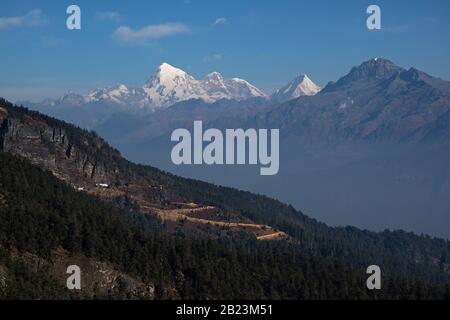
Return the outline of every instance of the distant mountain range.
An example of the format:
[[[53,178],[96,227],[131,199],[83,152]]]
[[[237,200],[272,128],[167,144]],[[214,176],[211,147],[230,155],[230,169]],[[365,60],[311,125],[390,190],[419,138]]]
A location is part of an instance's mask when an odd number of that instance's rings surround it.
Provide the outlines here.
[[[245,80],[238,78],[225,79],[219,72],[213,72],[209,74],[202,80],[198,80],[184,71],[167,63],[162,63],[148,81],[142,87],[132,88],[120,83],[111,87],[92,90],[86,94],[82,94],[70,92],[57,99],[46,99],[37,103],[22,101],[18,103],[39,109],[56,108],[65,108],[85,106],[101,107],[108,106],[113,110],[136,111],[151,111],[166,108],[178,102],[194,99],[201,99],[209,104],[222,99],[238,101],[254,98],[274,99],[276,101],[286,101],[304,95],[314,95],[321,89],[305,75],[298,77],[270,97],[256,87]]]
[[[141,114],[139,107],[121,106],[117,103],[106,103],[94,99],[86,104],[74,95],[72,106],[46,103],[26,106],[90,129],[94,129],[134,161],[150,164],[178,174],[236,187],[273,196],[306,210],[316,217],[331,224],[351,224],[370,229],[399,228],[450,237],[446,223],[450,223],[450,203],[447,196],[450,191],[450,171],[446,164],[450,159],[450,82],[434,77],[414,68],[405,69],[386,59],[376,58],[361,63],[335,82],[328,83],[323,89],[312,95],[318,88],[310,83],[307,76],[300,76],[270,97],[258,95],[245,99],[220,99],[216,101],[199,97],[202,88],[214,78],[222,79],[218,74],[212,74],[205,80],[192,82],[190,77],[182,71],[173,71],[178,76],[170,76],[177,84],[196,83],[190,90],[199,92],[196,98],[181,100],[171,105],[166,95],[161,95],[160,103],[166,105]],[[280,174],[260,182],[250,169],[233,168],[173,166],[170,159],[170,133],[177,128],[190,128],[195,119],[202,119],[205,127],[223,128],[280,128]],[[156,88],[159,83],[169,83],[158,71],[145,86]],[[173,92],[179,92],[179,86],[172,85]],[[163,65],[160,71],[171,67]]]
[[[333,142],[354,140],[372,142],[399,142],[450,141],[450,82],[434,77],[414,68],[405,69],[386,59],[376,58],[365,62],[358,66],[351,69],[349,73],[341,78],[336,82],[331,82],[318,93],[312,97],[304,97],[292,100],[275,108],[264,117],[256,116],[248,122],[265,127],[276,127],[288,132],[307,143],[312,141]]]
[[[305,75],[298,77],[289,84],[276,92],[271,99],[260,97],[254,97],[239,101],[222,99],[211,103],[194,99],[179,102],[165,109],[136,119],[141,123],[133,127],[133,131],[128,133],[132,140],[151,137],[147,128],[159,128],[155,134],[163,135],[173,130],[173,118],[178,119],[176,125],[181,126],[191,123],[195,117],[210,122],[210,126],[223,127],[227,126],[238,127],[278,128],[283,131],[282,138],[296,140],[296,145],[332,144],[355,141],[366,142],[403,142],[416,143],[428,141],[450,142],[450,82],[429,75],[414,68],[405,69],[386,59],[377,58],[369,60],[354,68],[336,82],[330,82],[321,90]],[[290,95],[298,98],[289,99]],[[102,127],[109,124],[106,121]]]

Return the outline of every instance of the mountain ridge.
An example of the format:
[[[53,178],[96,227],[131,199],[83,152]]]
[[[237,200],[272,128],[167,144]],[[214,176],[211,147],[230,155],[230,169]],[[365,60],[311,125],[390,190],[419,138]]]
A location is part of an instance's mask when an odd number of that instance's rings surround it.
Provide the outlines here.
[[[121,108],[123,110],[133,111],[143,110],[152,111],[163,108],[167,108],[175,103],[191,99],[201,99],[210,103],[222,99],[226,99],[239,101],[251,98],[260,97],[267,98],[266,94],[245,80],[238,78],[225,79],[221,74],[216,71],[208,74],[204,79],[198,80],[184,71],[165,62],[163,62],[144,85],[140,87],[129,87],[120,83],[110,87],[95,89],[90,91],[86,94],[81,94],[70,92],[57,99],[46,99],[41,102],[33,103],[24,101],[22,104],[39,107],[55,107],[80,106],[100,103]]]

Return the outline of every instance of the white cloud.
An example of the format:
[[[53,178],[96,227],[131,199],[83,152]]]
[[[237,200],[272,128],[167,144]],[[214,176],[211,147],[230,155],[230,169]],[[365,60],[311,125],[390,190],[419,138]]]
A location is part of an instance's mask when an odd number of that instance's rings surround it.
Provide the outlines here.
[[[226,18],[222,17],[219,17],[221,18],[217,18],[214,22],[213,25],[216,26],[222,25],[226,25],[228,24],[228,20]]]
[[[218,61],[222,60],[223,55],[219,53],[215,53],[209,56],[206,56],[204,59],[205,62],[209,62]]]
[[[96,15],[96,19],[102,21],[108,21],[119,22],[124,20],[123,16],[120,13],[111,11],[107,11],[105,12],[98,12]]]
[[[189,33],[190,29],[185,25],[181,23],[164,23],[166,24],[151,25],[138,29],[134,30],[127,26],[121,26],[114,32],[113,36],[117,39],[124,42],[134,43],[141,44],[145,44],[149,41],[159,39],[176,35],[180,34]]]
[[[40,9],[33,9],[26,14],[22,16],[0,17],[0,30],[2,30],[20,27],[32,27],[39,26],[43,25],[47,23],[46,19],[44,18]]]

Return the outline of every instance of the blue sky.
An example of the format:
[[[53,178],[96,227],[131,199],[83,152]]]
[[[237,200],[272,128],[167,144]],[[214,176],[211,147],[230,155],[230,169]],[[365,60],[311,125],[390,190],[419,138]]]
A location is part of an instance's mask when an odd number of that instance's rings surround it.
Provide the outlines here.
[[[1,0],[0,5],[0,95],[14,101],[24,99],[38,100],[47,97],[56,97],[67,91],[84,92],[92,88],[122,83],[134,86],[142,85],[162,61],[184,69],[198,79],[213,71],[219,71],[226,77],[242,77],[268,93],[284,84],[300,73],[306,73],[321,86],[344,75],[352,67],[373,57],[385,57],[404,67],[414,67],[445,79],[450,80],[450,0],[385,1],[298,1],[269,0],[249,1],[178,0],[168,1],[37,1]],[[382,15],[382,30],[376,31],[366,29],[366,8],[371,4],[380,5]],[[72,3],[81,7],[82,29],[69,31],[66,27],[66,9]]]

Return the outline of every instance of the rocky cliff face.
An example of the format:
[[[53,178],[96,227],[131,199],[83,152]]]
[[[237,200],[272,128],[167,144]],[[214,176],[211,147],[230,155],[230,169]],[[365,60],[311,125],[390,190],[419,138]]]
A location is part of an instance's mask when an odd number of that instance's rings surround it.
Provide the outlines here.
[[[105,167],[99,164],[84,153],[79,151],[78,147],[71,143],[65,132],[62,128],[48,126],[46,123],[37,121],[30,118],[23,121],[17,118],[8,116],[6,112],[3,117],[0,127],[1,147],[3,151],[24,157],[30,160],[34,163],[51,171],[56,175],[65,180],[75,183],[77,182],[82,183],[87,178],[94,183],[108,183],[112,177],[107,171]]]
[[[113,297],[120,297],[130,299],[153,299],[155,291],[153,283],[144,282],[140,279],[123,272],[114,267],[111,263],[99,261],[94,258],[79,254],[72,255],[59,247],[51,253],[50,257],[44,258],[33,253],[27,252],[21,252],[14,250],[11,254],[11,259],[15,262],[35,271],[40,270],[44,270],[53,277],[62,288],[65,288],[67,279],[67,266],[72,265],[78,265],[82,271],[81,284],[81,289],[72,294],[78,294],[78,298],[93,299],[107,299]],[[14,281],[14,276],[8,268],[0,262],[0,290],[7,287],[9,281]]]
[[[167,193],[151,177],[139,175],[135,172],[128,172],[120,162],[124,161],[118,152],[106,145],[104,141],[94,135],[87,133],[83,136],[71,134],[72,128],[59,121],[44,117],[32,117],[26,113],[21,114],[16,111],[0,108],[0,150],[26,158],[42,168],[51,171],[54,175],[72,185],[74,188],[96,194],[111,200],[118,197],[127,197],[140,198],[149,202],[158,202],[166,200],[175,195]]]

